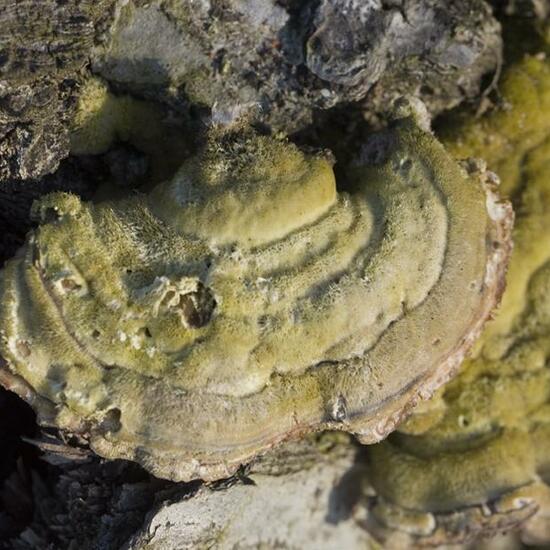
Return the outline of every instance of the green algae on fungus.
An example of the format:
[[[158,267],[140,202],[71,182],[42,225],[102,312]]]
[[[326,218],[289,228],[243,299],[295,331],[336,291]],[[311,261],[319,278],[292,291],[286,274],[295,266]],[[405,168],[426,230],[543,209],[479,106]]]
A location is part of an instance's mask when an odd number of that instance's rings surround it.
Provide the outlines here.
[[[527,522],[523,535],[526,542],[550,543],[550,335],[550,63],[542,57],[529,56],[507,70],[500,88],[507,106],[479,120],[468,121],[457,128],[449,128],[446,137],[447,148],[459,155],[478,155],[487,159],[490,168],[499,171],[504,187],[512,196],[516,213],[513,251],[507,277],[507,288],[495,320],[488,324],[476,347],[475,356],[465,362],[458,376],[438,393],[436,400],[411,417],[386,441],[369,449],[372,481],[385,510],[380,519],[381,524],[408,531],[420,541],[433,543],[459,541],[496,529],[489,517],[496,513],[500,529]],[[422,518],[432,517],[431,530],[423,531],[418,523],[401,519],[401,528],[394,518],[415,515]],[[451,512],[456,513],[453,529],[438,528],[438,522],[445,525]],[[502,501],[515,504],[502,514]],[[475,526],[467,517],[477,517]]]
[[[181,480],[222,478],[278,442],[320,429],[337,429],[356,434],[364,444],[383,439],[420,397],[426,397],[454,373],[500,296],[510,244],[511,207],[497,199],[489,175],[471,163],[468,171],[454,161],[432,135],[418,128],[411,119],[404,119],[374,138],[348,176],[348,192],[337,192],[331,161],[325,155],[306,155],[291,144],[238,127],[214,129],[204,150],[183,164],[174,178],[157,186],[150,194],[93,204],[82,203],[75,196],[54,193],[35,205],[34,213],[42,222],[16,257],[5,266],[0,279],[0,353],[6,362],[1,379],[33,403],[41,421],[88,437],[91,447],[103,457],[134,459],[158,476]]]

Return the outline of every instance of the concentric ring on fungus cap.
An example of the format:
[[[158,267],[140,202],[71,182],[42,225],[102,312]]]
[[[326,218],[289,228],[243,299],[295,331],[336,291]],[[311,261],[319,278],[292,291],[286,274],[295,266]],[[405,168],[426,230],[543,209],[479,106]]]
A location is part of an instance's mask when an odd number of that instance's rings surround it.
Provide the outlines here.
[[[44,421],[86,436],[95,452],[105,457],[135,460],[157,476],[180,480],[222,478],[278,442],[316,430],[337,429],[351,432],[366,444],[383,438],[419,398],[424,398],[453,374],[500,297],[510,245],[511,207],[497,198],[483,171],[469,173],[450,157],[432,135],[419,129],[411,119],[403,119],[371,142],[363,159],[349,170],[346,192],[337,192],[331,164],[323,155],[306,155],[291,144],[242,129],[214,131],[206,148],[183,166],[172,180],[159,185],[149,194],[91,205],[67,194],[49,195],[34,208],[46,221],[28,237],[27,243],[1,273],[0,352],[6,362],[3,384],[17,383]]]

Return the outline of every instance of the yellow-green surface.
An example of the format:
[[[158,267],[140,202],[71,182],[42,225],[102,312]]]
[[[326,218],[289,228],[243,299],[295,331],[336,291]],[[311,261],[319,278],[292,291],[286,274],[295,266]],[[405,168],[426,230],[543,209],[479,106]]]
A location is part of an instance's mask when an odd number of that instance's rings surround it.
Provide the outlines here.
[[[166,111],[158,104],[136,99],[127,95],[116,95],[109,91],[107,84],[95,77],[87,80],[80,92],[71,135],[71,155],[95,155],[105,153],[117,142],[129,143],[150,157],[151,168],[149,176],[152,183],[156,183],[166,178],[171,177],[184,159],[188,148],[186,137],[177,121],[171,120]]]
[[[57,425],[85,430],[99,455],[136,459],[157,475],[179,479],[224,477],[259,452],[288,437],[324,427],[348,430],[371,442],[384,435],[410,400],[442,383],[462,358],[492,307],[506,254],[501,254],[506,208],[493,202],[482,185],[483,173],[469,176],[431,135],[422,131],[408,118],[380,138],[386,145],[386,154],[377,164],[361,163],[349,171],[350,193],[337,193],[331,164],[324,156],[304,155],[295,146],[239,128],[213,130],[206,147],[148,195],[135,195],[123,200],[88,205],[67,194],[50,195],[34,207],[42,223],[16,258],[7,264],[0,277],[0,352],[14,373],[25,379],[39,395],[58,405]]]
[[[528,56],[507,69],[500,87],[505,105],[479,120],[473,119],[447,129],[445,142],[449,150],[459,157],[474,155],[485,158],[490,168],[500,174],[503,190],[513,198],[516,214],[514,237],[515,246],[507,279],[508,286],[495,319],[487,325],[476,351],[476,357],[465,362],[458,377],[442,390],[434,401],[428,403],[385,442],[371,448],[372,480],[378,492],[391,502],[409,509],[428,511],[456,510],[466,505],[483,504],[506,491],[539,479],[550,479],[550,62],[542,56]]]

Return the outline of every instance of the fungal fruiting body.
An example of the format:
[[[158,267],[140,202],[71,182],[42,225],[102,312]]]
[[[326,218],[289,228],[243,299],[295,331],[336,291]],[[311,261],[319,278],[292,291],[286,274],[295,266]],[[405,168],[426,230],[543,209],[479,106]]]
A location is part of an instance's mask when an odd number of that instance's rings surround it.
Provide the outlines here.
[[[369,449],[373,483],[378,494],[379,507],[373,511],[380,524],[409,534],[412,538],[427,544],[448,544],[522,525],[524,542],[547,545],[550,541],[550,150],[550,63],[539,56],[527,56],[521,61],[509,67],[503,76],[501,91],[507,108],[495,110],[481,120],[473,118],[448,130],[447,147],[458,154],[483,156],[499,173],[505,193],[512,195],[517,216],[514,232],[514,248],[508,273],[507,288],[495,319],[487,325],[472,358],[466,361],[457,377],[438,394],[437,399],[412,416],[386,441]]]
[[[222,478],[277,443],[319,429],[339,429],[355,434],[366,444],[384,438],[419,398],[427,396],[454,373],[500,296],[509,249],[512,214],[510,206],[496,197],[490,175],[473,162],[469,171],[456,163],[432,135],[418,128],[412,119],[402,119],[374,138],[347,176],[346,191],[337,191],[330,160],[322,155],[306,155],[289,143],[239,128],[214,130],[204,150],[183,165],[173,179],[157,186],[151,193],[97,204],[83,203],[74,195],[56,194],[45,197],[33,210],[42,223],[0,275],[0,355],[4,358],[1,380],[34,404],[41,421],[87,437],[92,448],[103,457],[136,460],[157,476],[180,480]]]

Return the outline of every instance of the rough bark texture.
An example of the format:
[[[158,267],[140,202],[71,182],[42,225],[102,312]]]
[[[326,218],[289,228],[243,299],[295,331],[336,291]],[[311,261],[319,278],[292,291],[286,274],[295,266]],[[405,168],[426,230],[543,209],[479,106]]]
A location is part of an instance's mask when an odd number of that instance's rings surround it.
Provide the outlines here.
[[[71,116],[74,96],[80,72],[85,65],[99,29],[109,18],[109,10],[113,0],[83,1],[44,0],[38,3],[31,0],[3,0],[0,15],[0,179],[14,178],[19,179],[38,178],[55,170],[61,159],[68,155],[69,145],[67,126]]]
[[[67,463],[60,468],[50,467],[40,473],[32,470],[30,483],[20,479],[12,479],[10,485],[14,490],[9,494],[5,487],[1,495],[13,498],[16,492],[27,495],[23,502],[30,501],[34,510],[31,522],[27,516],[27,523],[19,534],[0,542],[0,548],[7,550],[78,548],[82,550],[108,550],[118,548],[141,524],[147,511],[154,501],[154,492],[159,489],[159,482],[152,480],[133,465],[121,462],[101,463],[93,458],[88,461]],[[6,505],[7,512],[15,513],[13,502]]]
[[[69,154],[69,129],[80,82],[87,77],[86,68],[93,46],[97,43],[112,17],[113,0],[90,1],[66,0],[23,1],[3,0],[0,10],[0,262],[13,255],[30,226],[28,212],[33,199],[47,192],[58,190],[69,190],[86,195],[92,186],[89,175],[97,170],[84,163],[69,161],[55,175],[51,175]]]
[[[277,547],[306,548],[367,547],[372,540],[366,530],[353,519],[354,509],[361,497],[365,466],[358,458],[358,448],[343,434],[326,434],[284,446],[275,453],[260,459],[231,479],[209,485],[160,482],[146,475],[134,465],[121,461],[103,463],[92,457],[75,463],[49,453],[46,458],[58,464],[45,484],[35,472],[32,495],[27,488],[27,499],[35,502],[34,519],[19,536],[0,546],[6,549],[29,550],[33,548],[78,548],[84,550],[109,550],[115,548],[190,548]]]
[[[238,105],[256,103],[262,107],[265,122],[274,128],[294,132],[311,123],[314,112],[326,110],[344,103],[359,102],[369,116],[386,112],[394,99],[405,93],[422,98],[433,115],[479,94],[482,76],[494,72],[499,63],[501,46],[500,27],[484,0],[471,0],[442,4],[436,1],[331,0],[275,3],[270,0],[255,2],[207,2],[184,3],[171,0],[156,0],[152,2],[131,1],[118,11],[117,23],[111,29],[112,38],[104,52],[99,52],[92,69],[120,88],[179,105],[191,102],[229,113]]]
[[[31,228],[31,222],[29,214],[33,201],[44,194],[55,191],[70,191],[91,199],[91,194],[105,170],[101,159],[96,159],[92,167],[88,159],[77,159],[71,158],[61,162],[59,169],[53,174],[49,174],[40,179],[22,180],[9,179],[0,182],[0,259],[2,263],[13,255],[24,239],[26,232]]]

